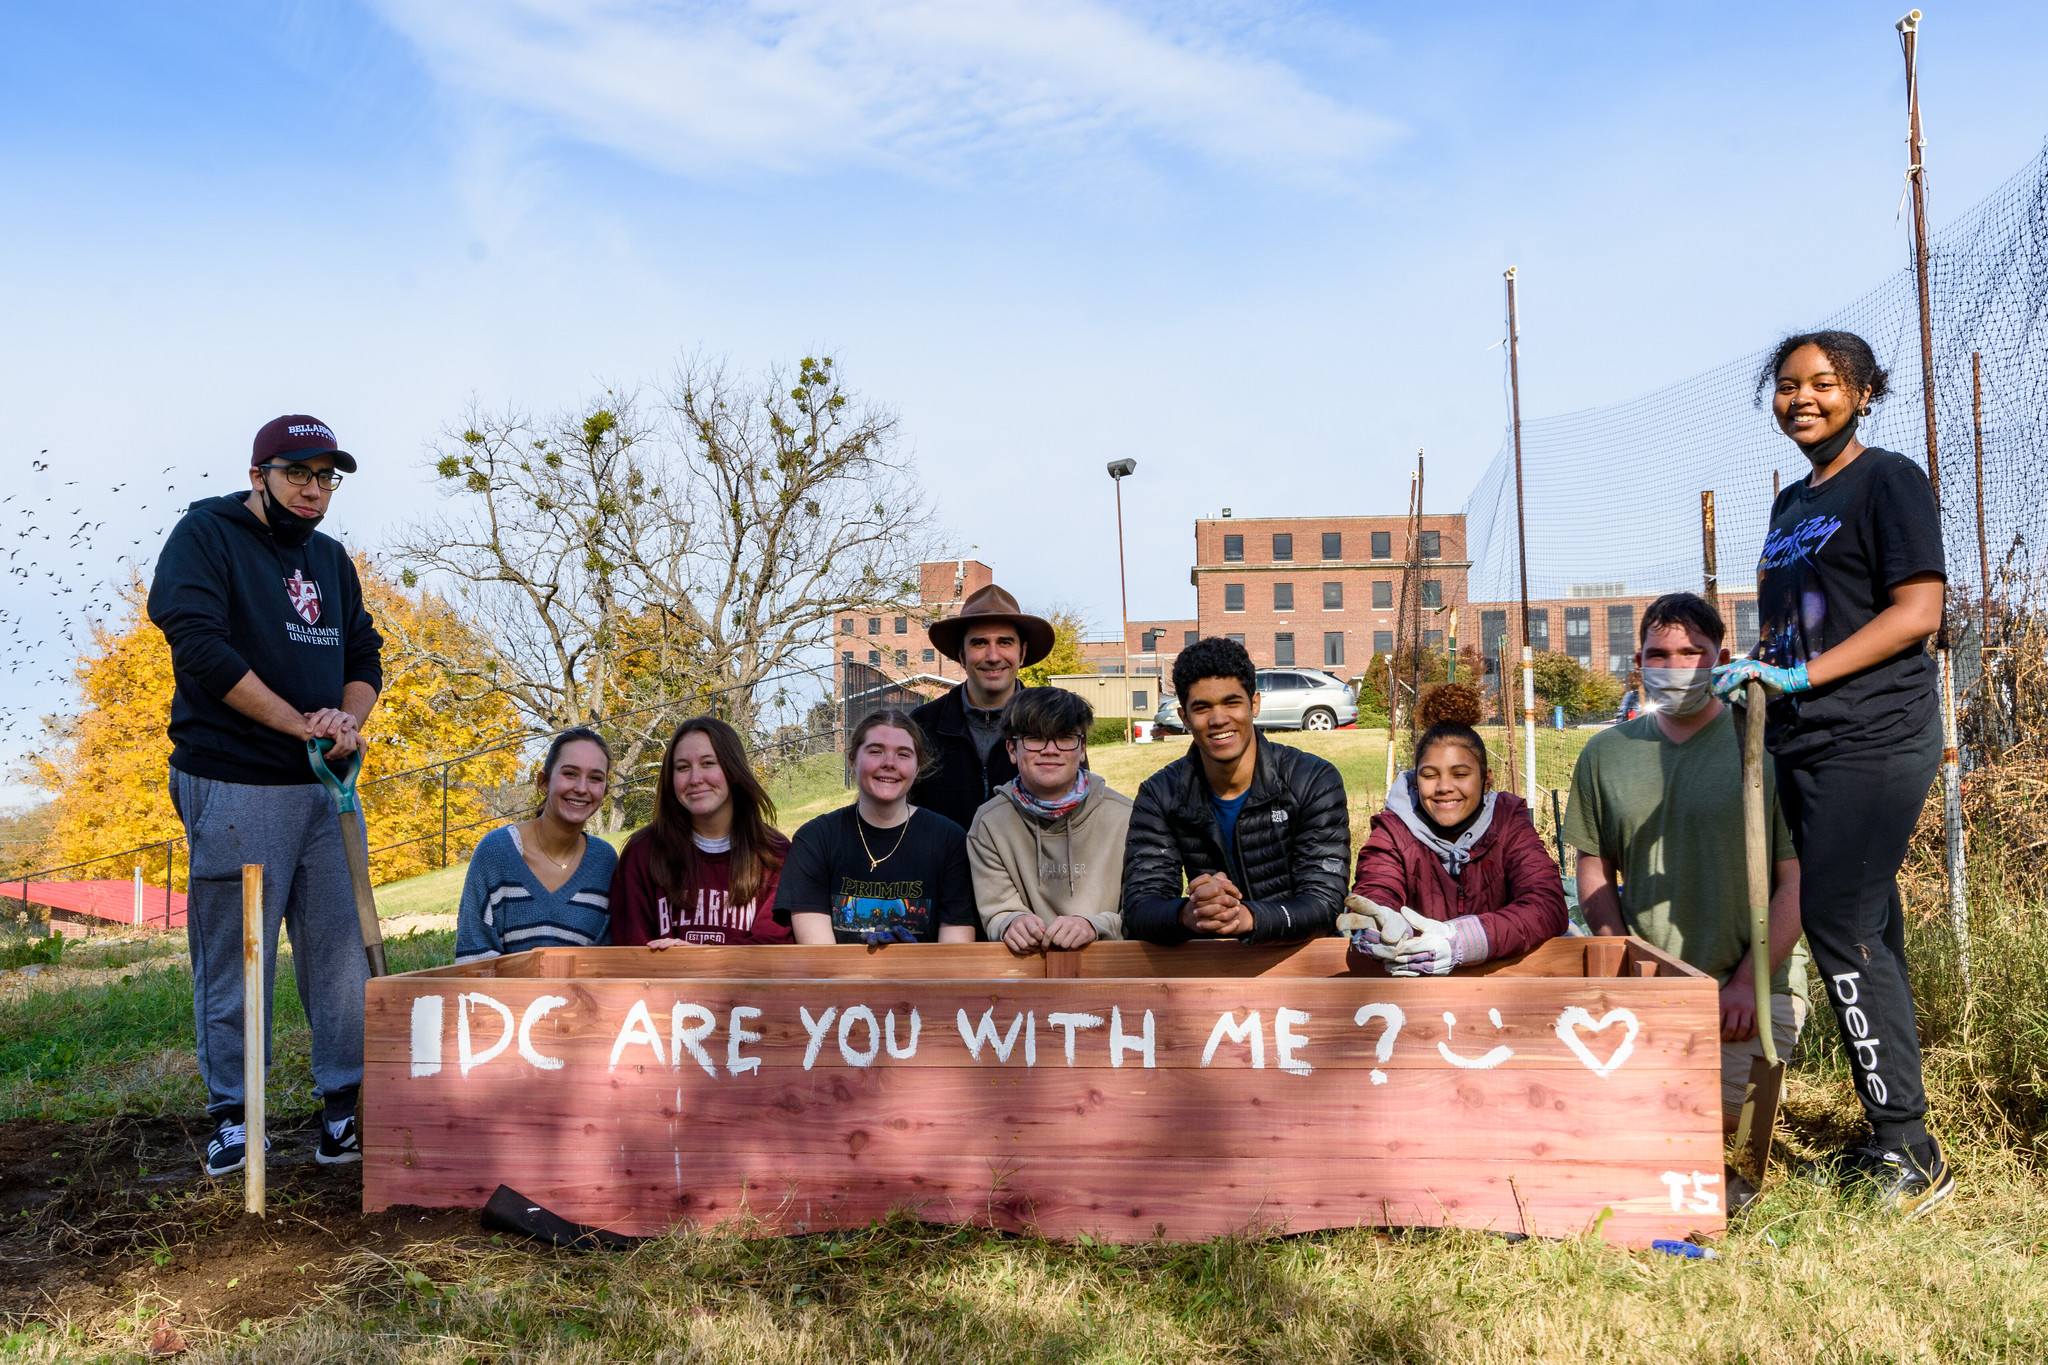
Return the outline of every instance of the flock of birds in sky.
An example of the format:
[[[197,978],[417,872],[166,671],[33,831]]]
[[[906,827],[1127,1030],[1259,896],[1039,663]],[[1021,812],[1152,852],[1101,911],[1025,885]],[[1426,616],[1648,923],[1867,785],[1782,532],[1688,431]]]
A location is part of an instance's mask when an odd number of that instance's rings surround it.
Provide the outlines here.
[[[69,712],[76,703],[75,664],[92,642],[92,626],[111,622],[127,609],[120,594],[131,572],[143,573],[167,532],[193,499],[173,483],[144,491],[134,477],[105,483],[84,476],[58,482],[45,449],[29,462],[25,478],[8,478],[0,495],[0,546],[5,548],[6,591],[0,594],[0,629],[4,629],[6,669],[0,673],[0,753],[10,758],[36,746],[48,716]],[[109,561],[105,555],[109,527],[128,543]],[[165,466],[157,477],[171,474],[177,466]]]

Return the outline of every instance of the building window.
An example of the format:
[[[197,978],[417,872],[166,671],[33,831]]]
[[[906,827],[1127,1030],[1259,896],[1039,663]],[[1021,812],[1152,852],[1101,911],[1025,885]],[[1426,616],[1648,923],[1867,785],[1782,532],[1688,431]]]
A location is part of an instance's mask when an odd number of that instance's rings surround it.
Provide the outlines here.
[[[1106,675],[1121,675],[1124,671],[1124,666],[1122,662],[1103,663],[1098,666],[1098,673]]]
[[[1227,634],[1224,638],[1241,646],[1244,646],[1246,638],[1244,634],[1240,633]]]
[[[1322,558],[1326,561],[1340,561],[1343,557],[1341,532],[1324,532],[1322,536]]]
[[[1444,637],[1443,631],[1424,630],[1423,635],[1423,644],[1425,648],[1442,648]]]
[[[1344,605],[1343,582],[1325,582],[1322,586],[1323,609],[1328,610],[1342,610]]]
[[[1244,537],[1240,534],[1224,535],[1224,548],[1223,557],[1225,562],[1242,562],[1244,558]]]
[[[1421,605],[1425,608],[1435,609],[1443,606],[1441,580],[1424,580],[1421,585]]]
[[[898,616],[894,618],[894,633],[900,635],[907,634],[909,629],[907,616]]]
[[[936,651],[932,648],[925,648],[922,652],[922,662],[929,664],[935,662],[936,656]]]
[[[1529,611],[1528,616],[1529,638],[1533,651],[1539,653],[1548,652],[1550,648],[1549,614],[1547,609],[1537,608]]]
[[[1245,610],[1244,588],[1243,584],[1226,584],[1224,590],[1224,611],[1229,612],[1241,612]]]
[[[1591,609],[1587,607],[1566,607],[1564,611],[1565,645],[1567,655],[1585,667],[1590,667],[1592,658],[1592,642]]]
[[[1393,605],[1393,584],[1390,579],[1372,582],[1372,604],[1374,608],[1382,610],[1391,609]]]
[[[1150,653],[1157,651],[1159,638],[1162,632],[1149,629],[1143,632],[1141,636],[1141,652]]]
[[[871,665],[879,665],[881,661],[881,656],[879,650],[870,650],[868,653],[868,663]]]
[[[1500,647],[1507,634],[1507,612],[1503,610],[1484,610],[1480,613],[1481,621],[1481,654],[1486,674],[1490,676],[1498,672]]]
[[[879,635],[881,632],[881,619],[878,617],[868,618],[868,629],[867,633],[871,636]]]
[[[1753,600],[1736,600],[1732,605],[1733,610],[1736,651],[1739,655],[1746,655],[1757,643],[1759,632],[1757,602]]]
[[[854,634],[856,630],[856,623],[854,618],[843,618],[841,622],[841,633]]]
[[[1421,531],[1420,536],[1420,557],[1424,559],[1441,559],[1441,533],[1437,531]]]
[[[1391,654],[1394,646],[1394,634],[1390,631],[1375,631],[1373,637],[1373,645],[1375,654]]]
[[[899,666],[905,666],[908,662],[908,656],[906,650],[899,649],[894,651],[895,663]]]
[[[1294,635],[1289,631],[1274,635],[1274,656],[1276,666],[1289,667],[1295,664],[1294,647]]]
[[[1131,694],[1133,712],[1142,714],[1150,709],[1149,692],[1145,690],[1133,690]]]
[[[1276,611],[1292,611],[1294,607],[1293,583],[1275,583],[1273,587],[1274,591],[1274,599],[1273,606]]]
[[[1633,607],[1628,605],[1610,605],[1607,609],[1607,638],[1608,672],[1624,678],[1631,670],[1633,653],[1635,648]]]
[[[854,662],[855,658],[854,651],[843,651],[841,655],[842,661],[847,662]]]
[[[1323,664],[1326,668],[1344,665],[1344,631],[1324,632]]]
[[[1391,558],[1391,533],[1387,531],[1376,531],[1371,533],[1371,557],[1376,560],[1385,560]]]
[[[1293,558],[1293,538],[1291,533],[1275,533],[1272,538],[1272,557],[1275,562],[1291,562]]]
[[[1200,633],[1196,630],[1188,630],[1184,632],[1184,641],[1183,648],[1192,648],[1198,641]]]

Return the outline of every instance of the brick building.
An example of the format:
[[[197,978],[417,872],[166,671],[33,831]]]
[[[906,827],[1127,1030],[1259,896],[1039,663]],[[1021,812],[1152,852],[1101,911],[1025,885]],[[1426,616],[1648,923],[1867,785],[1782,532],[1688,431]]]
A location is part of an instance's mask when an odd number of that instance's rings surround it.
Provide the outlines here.
[[[963,680],[964,674],[959,665],[939,654],[926,636],[927,624],[959,611],[966,598],[993,581],[992,568],[977,560],[928,561],[920,566],[920,603],[908,614],[842,616],[835,634],[836,658],[843,663],[860,663],[881,670],[889,679],[935,694]]]
[[[1266,518],[1237,518],[1227,515],[1195,521],[1195,564],[1190,568],[1200,635],[1225,635],[1243,642],[1257,667],[1320,667],[1345,678],[1359,676],[1376,652],[1391,652],[1395,641],[1410,523],[1403,515]],[[1420,530],[1422,625],[1425,642],[1442,644],[1454,613],[1469,638],[1465,525],[1461,514],[1424,515]]]
[[[1571,584],[1564,599],[1532,600],[1529,605],[1531,644],[1536,652],[1559,652],[1574,658],[1585,668],[1625,677],[1632,671],[1642,613],[1659,594],[1628,594],[1625,583]],[[1496,671],[1499,646],[1504,638],[1508,645],[1511,667],[1521,652],[1517,602],[1489,602],[1474,604],[1478,642],[1490,676]],[[1757,643],[1758,621],[1755,597],[1723,593],[1719,604],[1729,631],[1725,644],[1739,657]]]

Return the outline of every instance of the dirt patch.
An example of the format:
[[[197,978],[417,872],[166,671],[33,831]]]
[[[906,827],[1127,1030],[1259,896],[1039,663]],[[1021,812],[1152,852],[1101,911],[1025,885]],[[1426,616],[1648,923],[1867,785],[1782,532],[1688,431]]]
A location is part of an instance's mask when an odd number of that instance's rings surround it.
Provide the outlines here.
[[[363,1249],[395,1254],[414,1241],[449,1238],[487,1242],[475,1211],[396,1208],[369,1215],[361,1211],[361,1165],[323,1166],[314,1161],[318,1121],[310,1117],[273,1123],[267,1214],[260,1220],[243,1211],[244,1185],[239,1173],[218,1181],[202,1173],[201,1158],[210,1126],[201,1115],[188,1120],[128,1117],[77,1123],[19,1120],[0,1123],[0,1318],[88,1321],[116,1313],[158,1314],[188,1330],[231,1330],[244,1319],[256,1322],[285,1315],[320,1298],[342,1257]]]

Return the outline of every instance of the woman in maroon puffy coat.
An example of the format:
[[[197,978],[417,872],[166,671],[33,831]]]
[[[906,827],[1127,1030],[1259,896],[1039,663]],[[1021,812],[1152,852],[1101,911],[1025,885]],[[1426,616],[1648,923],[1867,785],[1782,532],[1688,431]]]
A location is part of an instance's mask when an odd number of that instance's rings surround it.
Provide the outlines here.
[[[1567,932],[1568,917],[1559,870],[1542,843],[1525,802],[1511,792],[1491,790],[1484,743],[1473,727],[1482,717],[1479,697],[1472,688],[1450,683],[1424,695],[1417,716],[1427,727],[1417,744],[1415,769],[1399,775],[1359,854],[1353,892],[1378,907],[1407,910],[1404,924],[1355,931],[1354,946],[1381,958],[1396,975],[1441,975],[1455,967],[1526,952],[1545,940]]]

